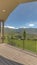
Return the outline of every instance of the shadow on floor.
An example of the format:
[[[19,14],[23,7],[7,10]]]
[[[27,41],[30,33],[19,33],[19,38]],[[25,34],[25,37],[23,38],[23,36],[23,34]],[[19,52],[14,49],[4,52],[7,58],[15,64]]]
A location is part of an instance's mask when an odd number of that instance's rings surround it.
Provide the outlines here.
[[[10,60],[2,56],[0,56],[0,65],[23,65],[23,64]]]

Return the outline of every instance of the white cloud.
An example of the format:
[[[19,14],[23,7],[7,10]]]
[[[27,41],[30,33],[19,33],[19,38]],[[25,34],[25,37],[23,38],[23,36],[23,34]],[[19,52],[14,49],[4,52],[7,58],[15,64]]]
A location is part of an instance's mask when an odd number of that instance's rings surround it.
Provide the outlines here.
[[[23,26],[18,28],[17,28],[10,26],[4,26],[6,28],[15,29],[24,28],[28,28]]]
[[[20,28],[16,28],[14,29],[18,29]]]
[[[33,24],[29,24],[30,27],[36,26]]]
[[[20,27],[18,28],[28,28],[24,26]]]
[[[6,28],[10,28],[15,29],[15,27],[9,26],[3,26]]]

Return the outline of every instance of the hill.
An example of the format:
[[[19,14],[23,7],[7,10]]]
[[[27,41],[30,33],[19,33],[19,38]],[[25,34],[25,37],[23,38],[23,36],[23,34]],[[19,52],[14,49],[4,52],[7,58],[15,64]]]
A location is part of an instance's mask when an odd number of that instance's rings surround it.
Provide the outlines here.
[[[25,30],[27,34],[37,34],[37,28],[20,28],[16,29],[8,28],[4,28],[4,32],[7,33],[12,33],[10,32],[16,33],[20,33],[24,31]]]

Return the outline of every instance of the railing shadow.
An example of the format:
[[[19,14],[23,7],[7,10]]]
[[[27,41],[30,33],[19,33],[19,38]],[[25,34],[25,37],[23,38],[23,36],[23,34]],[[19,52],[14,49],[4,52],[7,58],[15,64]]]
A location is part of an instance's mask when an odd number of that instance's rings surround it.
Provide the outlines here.
[[[0,65],[23,65],[23,64],[10,60],[2,56],[0,56]]]

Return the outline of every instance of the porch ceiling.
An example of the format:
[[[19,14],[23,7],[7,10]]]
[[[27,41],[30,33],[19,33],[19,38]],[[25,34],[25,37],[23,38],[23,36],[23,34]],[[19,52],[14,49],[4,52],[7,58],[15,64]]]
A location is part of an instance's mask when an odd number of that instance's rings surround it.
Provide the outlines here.
[[[0,20],[4,20],[5,21],[9,14],[13,11],[15,7],[19,5],[21,3],[29,2],[36,1],[37,1],[37,0],[0,0]]]

